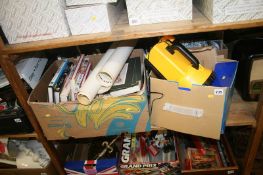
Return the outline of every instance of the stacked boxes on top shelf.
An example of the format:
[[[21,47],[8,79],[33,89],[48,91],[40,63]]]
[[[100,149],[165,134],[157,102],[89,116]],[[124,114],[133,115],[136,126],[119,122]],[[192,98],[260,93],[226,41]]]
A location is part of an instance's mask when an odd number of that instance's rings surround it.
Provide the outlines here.
[[[96,1],[77,1],[67,0],[67,4],[68,6],[65,12],[67,17],[68,22],[72,35],[89,34],[94,33],[107,32],[111,32],[111,31],[113,27],[117,22],[124,8],[124,0]]]
[[[258,0],[243,1],[237,0],[194,0],[193,2],[196,7],[211,21],[215,24],[240,21],[258,19],[262,19],[263,17],[263,2]]]
[[[70,35],[70,33],[67,22],[64,9],[65,9],[65,2],[62,0],[49,0],[45,1],[39,0],[26,0],[28,1],[20,0],[17,1],[13,0],[2,0],[0,3],[0,24],[9,43],[12,44],[32,41],[43,40],[55,38],[66,37]]]
[[[148,1],[142,0],[126,0],[127,10],[129,20],[129,24],[132,25],[150,24],[155,23],[168,22],[186,20],[192,20],[192,0],[180,0],[182,1],[174,0],[146,0]]]

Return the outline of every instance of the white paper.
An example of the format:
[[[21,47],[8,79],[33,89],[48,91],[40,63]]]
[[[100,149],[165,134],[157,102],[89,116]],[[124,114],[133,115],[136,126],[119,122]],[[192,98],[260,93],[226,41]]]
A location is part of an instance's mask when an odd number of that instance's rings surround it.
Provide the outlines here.
[[[129,57],[136,43],[136,40],[131,40],[127,41],[123,41],[119,44],[117,49],[114,52],[110,58],[99,72],[97,76],[97,78],[102,86],[109,87],[111,87],[118,76],[124,65],[126,61]]]
[[[100,89],[104,89],[105,88],[101,88],[101,85],[97,79],[96,76],[101,69],[113,53],[116,50],[113,48],[109,48],[107,51],[96,66],[88,77],[84,84],[83,85],[80,89],[78,94],[77,97],[78,100],[80,104],[86,105],[90,104],[97,94]]]

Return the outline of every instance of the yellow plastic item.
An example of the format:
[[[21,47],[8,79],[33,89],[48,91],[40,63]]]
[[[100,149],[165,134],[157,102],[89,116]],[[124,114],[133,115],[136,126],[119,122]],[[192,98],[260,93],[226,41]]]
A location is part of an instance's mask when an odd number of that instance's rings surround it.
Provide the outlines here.
[[[198,59],[181,44],[173,40],[175,39],[168,38],[164,38],[151,49],[147,57],[147,58],[150,63],[165,79],[170,80],[177,81],[180,87],[191,88],[192,84],[203,85],[209,85],[209,81],[211,80],[213,72],[209,69],[207,69],[200,65]]]

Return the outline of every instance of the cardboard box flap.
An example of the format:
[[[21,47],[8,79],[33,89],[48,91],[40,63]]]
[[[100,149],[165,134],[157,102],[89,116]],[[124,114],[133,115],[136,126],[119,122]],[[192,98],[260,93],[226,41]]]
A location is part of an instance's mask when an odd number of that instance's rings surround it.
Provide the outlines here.
[[[215,79],[212,83],[212,86],[221,87],[232,87],[234,83],[234,79],[236,74],[238,63],[239,62],[234,61],[232,62],[221,62],[216,64],[215,67],[214,71],[215,75]]]
[[[163,98],[154,101],[152,111],[152,123],[158,126],[177,131],[184,133],[188,133],[201,136],[217,139],[220,137],[221,126],[222,122],[222,115],[218,118],[218,114],[223,114],[224,104],[225,98],[224,94],[225,94],[228,88],[220,88],[221,95],[215,95],[214,87],[210,86],[202,86],[203,90],[201,92],[199,86],[195,86],[189,91],[181,90],[177,88],[176,83],[166,81],[166,80],[155,79],[151,83],[151,91],[158,92],[164,94]],[[152,101],[158,96],[152,95]],[[194,100],[197,103],[193,103]]]
[[[214,67],[217,61],[217,53],[216,48],[211,47],[208,47],[204,48],[196,49],[193,53],[194,57],[195,55],[199,61],[201,65],[209,69],[214,70]]]
[[[50,82],[52,78],[55,74],[61,63],[60,61],[57,61],[53,64],[52,64],[44,74],[36,87],[31,93],[29,97],[28,102],[47,102],[48,100],[48,88],[49,82]]]

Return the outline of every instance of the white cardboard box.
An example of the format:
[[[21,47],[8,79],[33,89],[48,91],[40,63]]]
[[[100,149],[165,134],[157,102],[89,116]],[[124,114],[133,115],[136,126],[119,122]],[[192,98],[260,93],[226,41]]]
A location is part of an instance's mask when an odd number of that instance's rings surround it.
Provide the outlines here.
[[[119,18],[124,6],[123,0],[119,0],[117,3],[103,4],[96,4],[92,5],[80,6],[73,8],[66,9],[66,14],[69,25],[72,35],[89,34],[93,33],[106,32],[110,32],[112,28],[116,23]]]
[[[165,22],[184,20],[191,20],[192,18],[192,0],[126,0],[129,22],[130,25],[134,25],[147,24]]]
[[[115,3],[118,1],[116,0],[66,0],[66,5],[68,6],[81,5],[94,4],[109,3]]]
[[[261,0],[194,0],[194,5],[211,21],[215,24],[221,23],[232,22],[247,20],[258,19],[262,19],[263,17],[263,1]]]
[[[69,31],[64,11],[65,4],[64,0],[0,0],[0,24],[10,44],[32,41],[63,37],[69,36]]]

